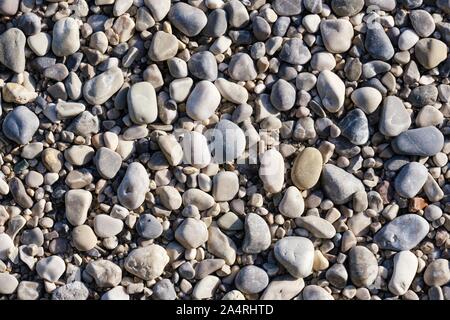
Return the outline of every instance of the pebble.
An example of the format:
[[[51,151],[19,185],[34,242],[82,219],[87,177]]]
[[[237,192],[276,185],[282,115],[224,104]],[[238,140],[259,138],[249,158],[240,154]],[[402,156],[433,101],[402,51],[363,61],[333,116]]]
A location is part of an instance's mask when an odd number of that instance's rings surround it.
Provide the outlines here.
[[[21,281],[18,286],[17,291],[17,296],[18,300],[38,300],[40,295],[41,288],[41,284],[37,282],[31,281]],[[51,294],[55,294],[55,292],[58,292],[58,288]],[[61,287],[60,288],[63,288],[63,286]],[[64,289],[59,289],[62,290]]]
[[[207,138],[202,134],[193,130],[192,132],[188,132],[183,135],[183,139],[180,143],[183,151],[183,159],[184,163],[192,165],[196,167],[203,168],[207,166],[211,161],[211,154],[209,150]]]
[[[429,156],[435,155],[442,150],[444,143],[444,138],[441,132],[434,126],[426,127],[408,130],[402,133],[394,139],[392,143],[392,147],[395,152],[399,154],[406,155]]]
[[[153,295],[152,293],[152,298],[156,300],[176,300],[177,296],[174,286],[170,280],[168,279],[163,279],[159,281],[152,287]]]
[[[150,11],[155,21],[160,21],[164,19],[167,15],[170,9],[171,5],[171,1],[169,0],[144,0],[145,5]]]
[[[284,276],[279,276],[273,279],[268,285],[260,297],[261,300],[290,300],[297,296],[303,289],[305,285],[303,278],[295,278],[289,275],[282,275]]]
[[[323,20],[320,24],[320,29],[323,41],[326,48],[328,52],[335,53],[340,53],[345,52],[349,50],[351,46],[354,33],[352,24],[348,20],[342,19],[332,19],[328,20]]]
[[[311,58],[311,52],[301,39],[297,38],[293,38],[287,40],[283,45],[279,55],[279,58],[283,61],[293,65],[302,65],[307,63]]]
[[[435,29],[435,23],[433,18],[431,14],[424,10],[412,10],[409,14],[409,18],[414,29],[419,36],[423,38],[429,37],[434,31]]]
[[[0,63],[16,73],[22,73],[25,69],[25,65],[26,61],[25,52],[26,37],[20,29],[15,28],[11,28],[3,32],[0,36]]]
[[[273,9],[278,15],[283,16],[291,16],[300,14],[302,11],[302,1],[300,0],[293,0],[288,2],[284,0],[274,0],[272,4]]]
[[[161,224],[156,217],[151,214],[141,214],[136,224],[136,229],[139,235],[146,239],[155,239],[159,237],[163,232],[163,228]]]
[[[291,172],[291,177],[292,181],[300,190],[309,189],[316,185],[320,177],[322,169],[323,163],[322,154],[318,150],[314,148],[309,147],[304,149],[301,153],[299,153],[295,159]]]
[[[395,295],[403,296],[408,290],[412,283],[416,274],[418,266],[418,259],[412,252],[408,251],[401,251],[394,255],[394,267],[392,275],[388,286],[389,290]]]
[[[323,288],[319,286],[315,285],[307,285],[303,290],[302,294],[303,296],[303,300],[334,300],[330,293],[329,293]]]
[[[430,38],[425,38],[418,41],[414,47],[414,52],[418,62],[426,69],[431,69],[437,66],[446,59],[447,55],[447,46],[441,41],[436,39]]]
[[[426,236],[429,231],[429,226],[425,219],[415,214],[405,214],[396,218],[385,226],[375,234],[374,240],[381,248],[391,250],[399,251],[410,250],[418,245]]]
[[[202,80],[213,81],[217,80],[218,72],[217,65],[215,57],[211,52],[207,51],[202,51],[192,55],[188,62],[188,68],[191,74],[197,78]]]
[[[196,206],[201,212],[210,208],[214,205],[215,202],[213,197],[207,193],[201,190],[193,188],[187,190],[183,193],[182,198],[183,203],[185,206],[192,205]]]
[[[380,92],[376,89],[372,87],[363,87],[357,89],[353,91],[351,95],[351,99],[356,106],[362,110],[365,114],[371,114],[376,111],[378,107],[382,101],[382,96]],[[385,100],[386,101],[387,97]]]
[[[39,120],[37,116],[25,106],[17,106],[12,111],[7,114],[3,122],[2,129],[3,132],[7,138],[21,145],[27,144],[32,140],[34,135],[39,127]]]
[[[129,164],[126,172],[118,188],[117,193],[119,202],[128,209],[133,210],[141,206],[145,199],[145,195],[149,188],[149,179],[146,171],[144,166],[138,162],[134,162]]]
[[[364,187],[360,180],[355,177],[355,176],[336,166],[331,164],[326,164],[323,168],[321,181],[323,188],[330,199],[336,204],[343,204],[351,200],[354,194],[359,191],[364,191]]]
[[[304,200],[301,193],[297,187],[293,186],[289,186],[285,191],[282,199],[279,204],[278,209],[280,213],[284,216],[288,218],[296,218],[300,217],[303,213],[305,208]]]
[[[421,164],[417,162],[411,162],[402,167],[400,171],[395,179],[395,189],[399,195],[405,198],[414,198],[421,189],[427,180],[428,172],[427,168]]]
[[[76,20],[70,17],[66,17],[61,19],[56,22],[53,28],[52,41],[52,50],[55,55],[61,57],[68,56],[73,54],[79,50],[80,46],[80,35],[79,28],[78,24]]]
[[[214,296],[215,292],[220,284],[220,280],[219,278],[215,276],[209,275],[197,282],[192,292],[192,295],[193,299],[197,300],[201,300],[211,298]]]
[[[389,137],[395,137],[405,131],[410,127],[411,123],[411,118],[409,112],[405,108],[403,103],[401,99],[395,96],[387,96],[384,100],[380,116],[379,129],[382,134]]]
[[[247,102],[248,98],[248,93],[243,86],[241,86],[233,82],[227,80],[223,78],[218,78],[214,83],[218,90],[221,96],[228,101],[237,104],[243,104]]]
[[[356,145],[363,145],[368,141],[369,137],[369,127],[367,118],[364,112],[359,109],[355,109],[347,113],[347,114],[339,123],[339,127],[341,131],[342,136],[346,137],[350,142]]]
[[[10,82],[5,85],[2,89],[3,101],[18,104],[26,104],[33,101],[37,98],[38,94],[19,84]]]
[[[36,271],[41,278],[47,281],[51,282],[55,282],[59,280],[66,270],[66,266],[64,260],[58,256],[54,255],[39,260],[36,265]]]
[[[277,193],[281,191],[284,183],[284,173],[285,169],[284,158],[276,149],[271,149],[264,152],[260,158],[259,176],[263,183],[264,189],[268,192],[273,193]]]
[[[319,75],[317,81],[317,90],[323,105],[329,112],[334,113],[338,111],[343,105],[345,97],[345,86],[341,79],[333,72],[328,70],[323,70]]]
[[[72,240],[74,247],[80,251],[88,251],[92,249],[96,246],[97,242],[97,238],[94,232],[90,226],[86,225],[82,225],[75,227],[72,232]]]
[[[130,300],[130,297],[126,290],[123,286],[118,286],[114,288],[113,288],[106,292],[101,296],[101,300]]]
[[[324,219],[316,216],[310,215],[311,216],[300,217],[296,219],[296,224],[301,227],[307,230],[311,233],[317,238],[331,239],[336,235],[336,231],[331,223]]]
[[[229,75],[233,80],[240,81],[248,81],[256,79],[257,73],[253,61],[249,55],[245,53],[237,53],[231,57],[228,67],[228,71]]]
[[[12,275],[5,273],[0,273],[0,294],[5,295],[9,294],[13,294],[16,290],[18,286],[19,283],[17,279]]]
[[[186,249],[194,249],[200,246],[205,243],[208,239],[208,231],[206,226],[204,222],[200,220],[198,220],[191,218],[186,218],[177,228],[175,232],[175,236],[176,240],[182,244]]]
[[[150,83],[143,81],[145,82],[141,82],[133,84],[128,91],[127,97],[128,111],[131,120],[136,124],[147,124],[151,123],[155,121],[158,115],[158,109],[156,95],[155,91],[153,87]]]
[[[186,103],[186,112],[188,116],[195,120],[201,121],[206,120],[212,116],[216,110],[220,103],[221,99],[220,93],[216,87],[213,83],[205,80],[204,80],[197,83],[192,91],[189,96]]]
[[[363,9],[364,5],[364,0],[332,0],[331,3],[331,7],[334,13],[339,16],[353,16],[360,12]]]
[[[178,39],[173,35],[169,33],[162,31],[157,31],[153,37],[150,46],[148,54],[151,59],[156,62],[166,61],[176,56],[179,47],[178,43]]]
[[[115,236],[120,233],[123,229],[123,222],[120,220],[109,216],[105,214],[100,214],[95,216],[93,224],[94,231],[97,236],[101,238],[109,238]]]
[[[264,219],[258,215],[254,213],[248,213],[245,218],[245,236],[244,241],[242,246],[242,250],[246,253],[251,254],[255,254],[259,253],[268,249],[271,243],[271,236],[270,232],[269,227]]]
[[[67,219],[71,225],[75,226],[79,226],[85,223],[92,201],[92,195],[89,191],[81,189],[73,189],[65,192],[65,214]]]
[[[118,67],[113,67],[86,82],[83,87],[83,95],[85,99],[89,104],[94,105],[99,105],[104,103],[114,95],[121,87],[124,82],[122,71]]]
[[[271,102],[275,108],[281,111],[285,111],[289,110],[294,106],[296,98],[296,92],[294,87],[288,82],[282,79],[278,79],[272,87],[271,92],[270,98]]]
[[[182,198],[178,190],[175,188],[171,186],[160,186],[156,191],[163,206],[171,210],[176,210],[180,208],[182,204]]]
[[[425,270],[423,278],[425,282],[428,286],[442,286],[446,284],[450,281],[450,272],[449,263],[447,259],[436,259],[429,264]]]
[[[73,281],[75,282],[68,283],[62,286],[55,289],[52,293],[52,300],[87,300],[89,296],[89,290],[83,282],[77,281]]]
[[[366,49],[371,56],[375,59],[384,61],[388,61],[393,57],[395,52],[392,44],[389,38],[385,32],[382,26],[379,22],[372,22],[368,27],[365,37],[365,45]]]
[[[94,280],[97,286],[103,288],[115,287],[121,283],[122,277],[122,271],[120,267],[113,262],[105,259],[99,259],[101,260],[92,261],[88,263],[85,270]]]
[[[238,177],[234,172],[223,171],[214,176],[213,181],[213,188],[212,193],[215,201],[221,202],[222,201],[229,201],[233,199],[239,190],[239,182]]]
[[[191,37],[198,35],[207,24],[207,18],[203,11],[195,7],[183,2],[179,2],[171,6],[170,10],[168,13],[168,18],[172,25],[186,35],[186,36]]]
[[[10,249],[14,247],[14,244],[10,236],[5,233],[0,233],[0,259],[1,261],[5,261],[7,259]]]
[[[116,152],[104,147],[100,147],[97,151],[94,158],[94,162],[99,173],[104,179],[113,179],[117,174],[121,167],[122,163],[122,157]]]
[[[279,240],[275,243],[274,252],[276,260],[295,278],[304,278],[308,276],[312,273],[312,269],[314,257],[314,247],[312,242],[308,239],[303,237],[290,236]]]
[[[349,258],[349,271],[351,280],[355,286],[360,287],[367,287],[371,285],[375,280],[378,274],[378,265],[377,260],[373,253],[370,250],[363,246],[355,246],[350,250],[348,258]]]
[[[256,294],[264,290],[267,286],[269,282],[269,278],[266,272],[262,269],[256,266],[249,265],[251,266],[246,266],[239,271],[236,276],[235,280],[235,284],[238,289],[242,292],[246,294]]]
[[[142,279],[147,280],[152,280],[158,277],[163,274],[165,266],[169,263],[169,257],[167,254],[165,249],[159,245],[155,244],[150,245],[145,247],[140,247],[135,249],[130,252],[126,258],[124,263],[124,267],[127,271],[136,276]]]
[[[18,0],[10,0],[6,1],[1,1],[0,4],[0,13],[4,15],[11,16],[16,14],[18,10],[20,1]]]
[[[211,133],[209,138],[214,140],[209,143],[210,150],[214,153],[213,161],[220,164],[231,161],[234,161],[234,159],[238,159],[244,153],[246,146],[246,138],[244,133],[242,129],[237,125],[230,120],[222,119],[217,124],[214,129]]]

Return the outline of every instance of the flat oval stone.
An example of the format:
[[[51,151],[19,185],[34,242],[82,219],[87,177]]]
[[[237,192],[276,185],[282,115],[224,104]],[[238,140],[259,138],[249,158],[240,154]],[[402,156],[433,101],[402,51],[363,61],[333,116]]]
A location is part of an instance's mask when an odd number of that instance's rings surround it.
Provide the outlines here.
[[[25,64],[26,60],[25,53],[25,48],[26,38],[24,34],[20,29],[15,28],[11,28],[3,32],[0,36],[0,63],[16,73],[22,73],[25,69]]]
[[[405,198],[413,198],[421,189],[425,183],[428,176],[428,172],[427,168],[423,165],[417,162],[412,162],[403,166],[395,179],[395,189],[399,195]]]
[[[233,103],[238,104],[243,104],[247,102],[248,98],[248,91],[244,87],[233,82],[227,80],[223,78],[219,78],[214,83],[223,98]]]
[[[8,295],[13,294],[16,290],[19,284],[18,280],[13,275],[6,273],[0,273],[0,294],[4,295]]]
[[[283,16],[288,16],[297,15],[301,13],[302,11],[302,0],[294,0],[290,1],[280,0],[274,0],[272,4],[273,9],[278,15]]]
[[[156,217],[151,214],[141,214],[136,224],[136,229],[139,235],[145,238],[146,239],[155,239],[159,237],[162,233],[163,232],[163,228],[161,224]]]
[[[36,265],[36,271],[41,278],[50,282],[54,282],[58,281],[60,277],[65,273],[66,267],[64,260],[58,256],[51,256],[44,258],[40,259]]]
[[[293,85],[283,79],[278,79],[274,84],[271,89],[270,99],[274,107],[281,111],[285,111],[289,110],[294,106],[296,98],[296,91]]]
[[[290,218],[298,218],[303,214],[305,207],[304,201],[301,192],[294,186],[289,186],[285,191],[283,197],[278,206],[279,212],[284,216]]]
[[[65,204],[66,218],[71,225],[75,226],[82,225],[86,221],[89,209],[92,202],[92,195],[89,191],[81,189],[73,189],[66,192],[65,197]]]
[[[269,283],[269,278],[266,272],[262,269],[258,267],[253,265],[249,265],[242,268],[237,274],[235,280],[235,284],[238,289],[242,292],[248,294],[256,294],[262,291],[266,288]]]
[[[292,167],[291,174],[291,178],[293,183],[301,190],[309,189],[313,187],[318,181],[320,177],[322,170],[323,160],[322,155],[316,148],[308,147],[303,150],[296,158]]]
[[[83,95],[85,99],[89,104],[94,105],[99,105],[104,103],[112,97],[123,85],[124,79],[122,72],[119,68],[113,67],[95,77],[89,80],[84,84],[83,89]]]
[[[246,138],[242,129],[237,125],[231,121],[222,118],[212,130],[207,132],[210,150],[214,155],[213,159],[219,164],[231,161],[233,161],[238,158],[244,153],[246,146]]]
[[[440,287],[446,284],[450,281],[450,268],[449,261],[446,259],[440,258],[442,259],[437,259],[431,262],[427,267],[424,273],[424,279],[425,283],[429,286],[436,286]]]
[[[147,173],[145,167],[141,164],[137,162],[132,162],[128,167],[124,177],[118,188],[117,193],[118,199],[120,203],[128,209],[133,210],[139,207],[143,203],[145,199],[145,195],[149,188],[150,181]]]
[[[354,285],[358,287],[367,287],[371,285],[375,280],[378,274],[378,263],[375,256],[370,250],[365,247],[361,246],[355,246],[350,250],[348,258],[349,258],[349,269],[350,277]]]
[[[274,247],[274,254],[277,261],[295,278],[304,278],[308,276],[312,273],[312,269],[314,257],[314,245],[309,239],[302,237],[290,236],[281,239],[277,241]]]
[[[364,0],[332,0],[331,2],[331,6],[334,13],[339,16],[353,16],[360,12],[363,9],[364,5]]]
[[[323,41],[326,48],[328,52],[335,53],[340,53],[345,52],[349,50],[351,46],[354,33],[352,24],[348,20],[342,19],[332,19],[328,20],[323,20],[320,24],[320,28]]]
[[[223,171],[216,174],[213,178],[213,187],[212,194],[215,200],[219,202],[232,200],[239,190],[239,181],[238,177],[234,172],[228,171]]]
[[[175,236],[176,240],[182,244],[184,248],[190,249],[194,249],[204,244],[208,239],[208,231],[206,226],[204,222],[200,220],[198,220],[191,218],[186,218],[177,228],[175,232]]]
[[[242,249],[245,253],[252,254],[257,254],[268,249],[271,243],[271,236],[270,232],[269,227],[264,219],[260,216],[254,213],[247,213],[245,221],[245,235],[244,240],[242,245]]]
[[[155,89],[153,87],[149,82],[144,81],[142,82],[136,83],[131,86],[128,91],[127,97],[128,111],[130,118],[135,124],[146,124],[153,123],[156,119],[158,115],[158,108]]]
[[[418,265],[418,258],[410,251],[405,250],[398,253],[394,257],[394,265],[392,275],[388,285],[389,291],[396,295],[404,295],[407,291],[413,281],[417,271]]]
[[[213,83],[205,80],[204,80],[197,83],[188,98],[186,104],[186,112],[188,116],[195,120],[202,121],[206,120],[213,115],[220,103],[221,99],[220,93],[216,87]]]
[[[310,232],[317,238],[331,239],[336,235],[336,231],[332,224],[326,220],[322,218],[316,216],[310,215],[311,216],[300,217],[296,219],[296,224],[301,227],[302,227]]]
[[[393,149],[396,153],[405,155],[428,156],[433,156],[442,150],[444,143],[444,138],[442,132],[434,126],[430,126],[421,128],[413,129],[406,131],[397,136],[391,144]]]
[[[409,18],[412,25],[417,34],[422,38],[425,38],[431,36],[435,29],[435,23],[433,18],[431,14],[424,10],[418,9],[420,10],[414,10],[410,11]]]
[[[33,199],[28,195],[24,186],[22,182],[19,178],[15,177],[13,177],[9,182],[9,188],[14,200],[17,204],[23,208],[27,209],[32,207],[33,205]]]
[[[321,99],[323,105],[328,111],[333,113],[336,112],[343,106],[345,98],[345,86],[342,80],[333,72],[328,70],[323,70],[319,75],[317,82],[317,90]]]
[[[94,163],[96,166],[98,173],[105,179],[110,179],[114,178],[120,169],[122,164],[122,158],[119,154],[112,150],[104,147],[101,147],[96,153],[94,159]]]
[[[0,260],[6,260],[8,256],[9,250],[14,247],[14,244],[10,236],[5,233],[0,233]]]
[[[162,186],[158,188],[157,188],[156,192],[163,206],[171,210],[176,210],[180,208],[182,204],[182,198],[178,190],[175,188],[171,186]]]
[[[55,55],[60,57],[67,56],[71,55],[79,50],[80,46],[79,28],[78,24],[75,19],[70,17],[66,17],[61,19],[57,21],[53,27],[52,50]]]
[[[322,173],[322,177],[321,179],[323,188],[329,198],[336,204],[343,204],[351,200],[354,194],[359,191],[364,191],[364,187],[361,181],[353,175],[342,169],[334,165],[330,164],[326,164],[323,168]]]
[[[160,276],[164,271],[165,266],[169,263],[169,257],[166,252],[164,248],[156,244],[152,244],[145,247],[140,247],[135,249],[131,251],[125,259],[124,266],[125,269],[132,274],[142,279],[147,280],[152,280]]]
[[[380,116],[379,125],[379,131],[384,135],[390,137],[394,137],[407,130],[411,124],[411,117],[409,113],[404,106],[403,101],[399,98],[395,96],[387,96],[384,100]]]
[[[203,168],[207,166],[211,161],[211,154],[208,145],[208,141],[206,137],[202,134],[198,132],[194,131],[190,131],[183,135],[183,139],[180,143],[183,150],[183,159],[184,163],[192,165],[196,167]]]
[[[385,32],[382,26],[379,22],[372,22],[368,26],[365,38],[365,47],[368,52],[374,59],[386,61],[390,60],[393,56],[395,52],[392,44],[389,38]]]
[[[156,21],[160,21],[164,19],[168,13],[170,9],[171,5],[171,1],[169,0],[144,0],[145,5],[151,12],[152,16],[155,20]]]
[[[317,285],[309,285],[304,288],[302,293],[303,297],[303,300],[311,300],[315,301],[322,300],[334,300],[333,296],[327,291],[323,288]]]
[[[168,18],[172,24],[174,26],[188,37],[193,37],[199,34],[206,25],[207,23],[207,18],[204,12],[200,9],[183,2],[178,2],[172,6],[168,14]]]
[[[384,249],[397,251],[410,250],[417,246],[426,236],[429,231],[429,226],[427,220],[416,214],[405,214],[396,218],[387,224],[379,231],[375,234],[374,239],[381,249]]]
[[[31,110],[24,106],[17,106],[12,111],[7,114],[3,122],[2,128],[3,132],[7,138],[21,145],[29,143],[32,140],[35,133],[39,127],[39,120],[37,116]]]
[[[213,197],[207,193],[199,189],[192,188],[185,191],[182,196],[183,203],[185,206],[190,205],[194,205],[201,211],[207,210],[213,206],[215,202]]]
[[[367,118],[364,113],[364,112],[359,109],[354,109],[346,114],[346,115],[339,123],[339,128],[341,129],[342,135],[348,139],[352,143],[356,145],[363,145],[368,141],[369,137],[369,127]]]
[[[305,284],[303,278],[295,278],[289,275],[282,275],[284,276],[279,276],[273,279],[266,288],[260,297],[261,300],[291,300],[300,293],[303,289]]]
[[[93,225],[95,234],[101,238],[109,238],[115,236],[120,233],[123,229],[123,222],[119,219],[114,218],[106,214],[99,214],[95,216]]]
[[[261,155],[260,160],[259,176],[263,183],[264,189],[268,192],[273,193],[277,193],[281,191],[284,183],[284,174],[285,168],[284,159],[282,155],[278,151],[274,149],[270,149],[265,152]]]
[[[82,225],[75,227],[72,232],[72,242],[74,247],[78,250],[83,252],[84,251],[88,251],[92,249],[96,246],[97,242],[97,238],[94,232],[90,226],[86,225]]]
[[[427,105],[433,105],[436,101],[438,97],[438,89],[433,85],[423,85],[425,86],[420,86],[413,89],[410,94],[408,98],[408,99],[411,103],[414,106],[421,107]]]
[[[95,152],[93,148],[89,146],[83,145],[74,145],[64,150],[64,157],[67,161],[73,165],[78,166],[80,166],[85,165],[91,161],[94,156]]]

